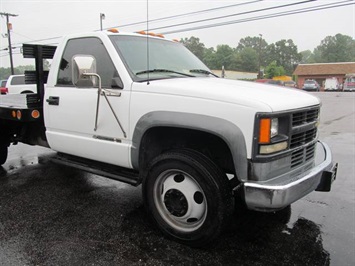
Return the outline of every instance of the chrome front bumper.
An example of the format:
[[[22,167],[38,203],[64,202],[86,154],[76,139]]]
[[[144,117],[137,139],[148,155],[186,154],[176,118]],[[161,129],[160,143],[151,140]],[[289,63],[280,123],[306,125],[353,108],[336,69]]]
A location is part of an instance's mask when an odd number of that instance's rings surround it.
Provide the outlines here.
[[[281,209],[287,206],[315,190],[320,191],[330,191],[331,183],[336,179],[337,163],[333,167],[331,151],[329,147],[324,143],[318,141],[316,153],[315,164],[312,168],[296,173],[287,173],[282,176],[273,178],[272,180],[261,182],[245,182],[243,185],[243,191],[246,204],[249,209],[264,211],[272,211]]]

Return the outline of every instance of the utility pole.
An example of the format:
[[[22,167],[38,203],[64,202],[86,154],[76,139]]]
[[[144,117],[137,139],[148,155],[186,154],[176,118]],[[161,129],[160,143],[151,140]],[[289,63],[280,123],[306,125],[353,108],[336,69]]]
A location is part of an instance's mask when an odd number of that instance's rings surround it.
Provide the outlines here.
[[[103,28],[102,25],[102,20],[106,19],[105,18],[105,14],[104,13],[100,13],[100,28],[101,32]]]
[[[14,75],[14,71],[13,62],[12,53],[11,38],[10,31],[12,28],[12,26],[10,22],[9,21],[9,16],[15,17],[19,15],[17,15],[8,13],[0,12],[1,17],[2,16],[6,16],[7,29],[7,33],[9,48],[10,63],[11,69],[11,74]]]
[[[258,70],[258,78],[260,79],[262,78],[261,71],[261,52],[262,38],[262,34],[259,34],[260,37],[259,42],[259,55]]]

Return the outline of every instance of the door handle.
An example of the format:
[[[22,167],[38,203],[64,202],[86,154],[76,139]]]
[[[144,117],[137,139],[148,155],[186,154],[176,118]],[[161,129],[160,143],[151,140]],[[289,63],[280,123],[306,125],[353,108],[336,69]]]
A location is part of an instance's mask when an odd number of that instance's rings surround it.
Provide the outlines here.
[[[50,96],[47,100],[46,98],[46,102],[50,105],[59,105],[59,97],[57,96]]]

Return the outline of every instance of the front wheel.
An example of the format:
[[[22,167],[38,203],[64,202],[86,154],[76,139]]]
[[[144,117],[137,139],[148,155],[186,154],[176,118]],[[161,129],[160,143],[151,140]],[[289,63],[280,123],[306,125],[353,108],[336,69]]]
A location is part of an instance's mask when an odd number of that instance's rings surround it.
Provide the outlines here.
[[[145,206],[150,216],[164,234],[173,239],[184,244],[197,247],[208,245],[217,238],[228,221],[234,209],[234,201],[233,194],[226,176],[209,158],[197,152],[189,150],[179,150],[165,153],[157,157],[150,165],[149,171],[143,183],[143,191]]]

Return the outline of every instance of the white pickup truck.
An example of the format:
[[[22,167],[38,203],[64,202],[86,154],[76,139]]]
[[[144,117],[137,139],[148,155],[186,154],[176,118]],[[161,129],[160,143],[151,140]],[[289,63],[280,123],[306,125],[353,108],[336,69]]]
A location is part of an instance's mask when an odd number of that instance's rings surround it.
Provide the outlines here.
[[[208,68],[180,43],[142,32],[138,34],[119,33],[115,30],[74,35],[65,38],[59,47],[32,45],[24,45],[24,56],[36,59],[36,72],[27,74],[36,78],[38,94],[0,96],[0,164],[5,163],[9,145],[19,142],[49,147],[57,152],[54,161],[137,186],[142,183],[144,204],[152,219],[165,235],[179,242],[193,246],[203,246],[215,241],[230,219],[236,197],[243,201],[248,209],[263,211],[278,211],[313,191],[330,191],[331,185],[336,176],[337,164],[333,164],[330,150],[326,144],[318,140],[318,128],[321,103],[318,98],[299,90],[247,82],[228,80],[216,77]],[[43,59],[50,58],[54,55],[47,81],[43,69]]]

